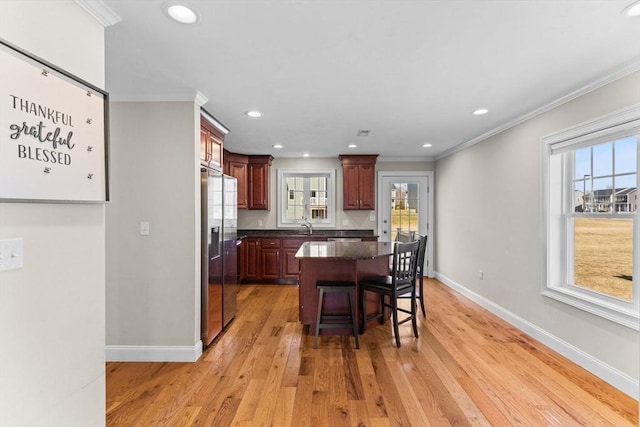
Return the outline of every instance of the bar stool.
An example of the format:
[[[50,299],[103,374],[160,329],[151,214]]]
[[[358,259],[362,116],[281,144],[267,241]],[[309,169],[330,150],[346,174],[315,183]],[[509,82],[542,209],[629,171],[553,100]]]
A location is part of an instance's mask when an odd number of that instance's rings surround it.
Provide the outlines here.
[[[366,277],[359,281],[359,297],[362,322],[362,332],[364,333],[367,321],[374,318],[380,318],[380,323],[384,323],[384,307],[391,308],[396,346],[400,347],[399,329],[398,325],[411,320],[415,337],[418,338],[418,332],[416,316],[417,311],[415,282],[417,262],[421,242],[417,240],[409,243],[396,242],[394,247],[393,262],[393,267],[390,275]],[[380,312],[370,316],[366,316],[364,305],[365,292],[371,292],[379,294],[381,303]],[[412,301],[410,310],[404,309],[398,305],[398,297],[409,293]],[[398,311],[409,315],[402,320],[399,320]],[[385,303],[385,296],[389,301]]]
[[[355,312],[355,292],[356,286],[355,282],[349,281],[316,281],[316,288],[319,289],[319,298],[317,314],[315,335],[314,342],[314,348],[318,348],[318,338],[320,329],[337,329],[352,328],[354,337],[356,349],[359,349],[359,341],[357,327],[357,322]],[[350,314],[330,315],[322,314],[324,293],[348,293],[349,297],[350,310]]]

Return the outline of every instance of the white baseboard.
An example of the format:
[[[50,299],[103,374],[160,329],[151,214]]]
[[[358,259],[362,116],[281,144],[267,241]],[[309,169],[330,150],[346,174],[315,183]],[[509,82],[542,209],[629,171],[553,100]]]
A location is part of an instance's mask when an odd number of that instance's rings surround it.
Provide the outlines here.
[[[636,400],[640,397],[639,382],[635,379],[574,346],[532,323],[518,316],[439,273],[435,271],[435,277],[444,284],[451,288],[535,339],[556,351],[575,363]]]
[[[106,361],[139,362],[194,362],[198,360],[202,353],[203,349],[202,341],[199,341],[193,346],[106,346]]]

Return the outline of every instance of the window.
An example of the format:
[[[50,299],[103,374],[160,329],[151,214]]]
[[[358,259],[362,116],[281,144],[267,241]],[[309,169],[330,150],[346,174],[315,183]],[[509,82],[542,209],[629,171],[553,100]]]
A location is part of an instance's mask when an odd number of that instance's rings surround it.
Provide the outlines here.
[[[278,179],[278,227],[297,226],[305,221],[311,222],[314,226],[323,227],[335,227],[335,169],[319,170],[282,170],[277,171]]]
[[[543,211],[544,235],[542,249],[543,282],[541,291],[545,295],[635,329],[639,329],[639,283],[638,212],[638,178],[640,127],[640,107],[634,107],[543,138]]]

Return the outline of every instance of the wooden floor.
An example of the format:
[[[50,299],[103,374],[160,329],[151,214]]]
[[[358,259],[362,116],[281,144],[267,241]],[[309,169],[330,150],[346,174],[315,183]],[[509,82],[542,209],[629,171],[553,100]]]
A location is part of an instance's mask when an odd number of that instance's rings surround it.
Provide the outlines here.
[[[399,426],[455,425],[528,426],[638,426],[638,403],[435,280],[426,283],[428,317],[419,319],[419,339],[413,339],[410,322],[400,326],[402,348],[395,348],[390,323],[368,330],[361,338],[361,349],[355,350],[351,337],[323,336],[318,349],[313,350],[313,339],[298,322],[298,287],[289,285],[250,285],[242,287],[239,296],[239,314],[224,334],[194,363],[107,363],[107,418],[108,426]]]

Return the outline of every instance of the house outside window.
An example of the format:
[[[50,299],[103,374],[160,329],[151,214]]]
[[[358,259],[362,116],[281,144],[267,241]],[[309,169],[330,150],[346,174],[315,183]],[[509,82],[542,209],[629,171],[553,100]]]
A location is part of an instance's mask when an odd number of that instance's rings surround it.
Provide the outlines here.
[[[279,170],[278,170],[278,227],[296,226],[307,221],[318,227],[335,227],[335,169],[319,170]]]
[[[637,200],[640,128],[640,107],[634,107],[542,138],[543,162],[543,189],[542,212],[544,237],[542,247],[542,294],[632,328],[638,330],[639,294],[638,283],[639,261]]]

